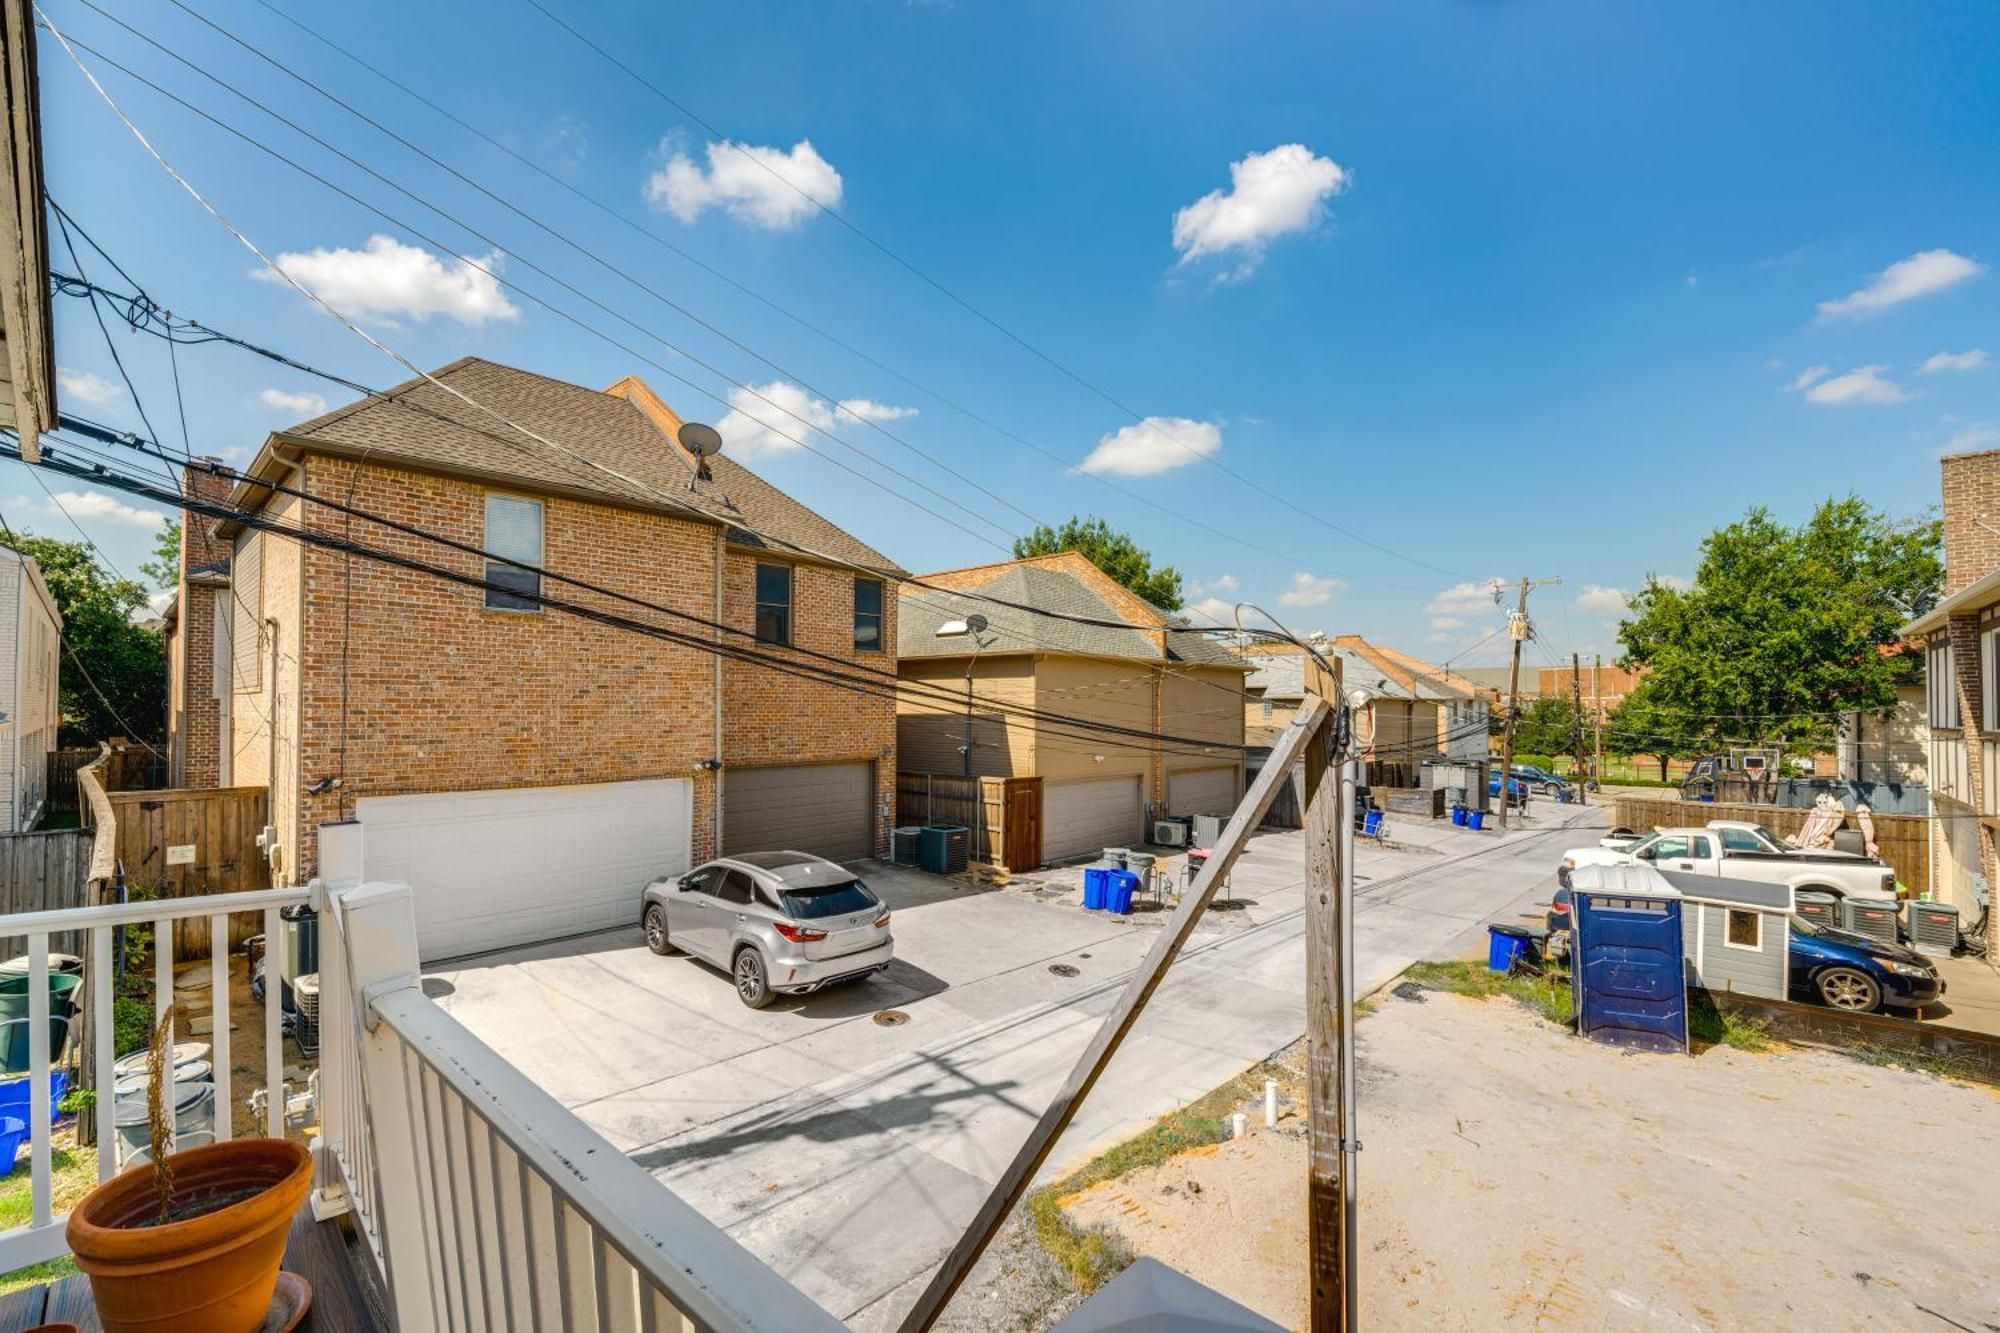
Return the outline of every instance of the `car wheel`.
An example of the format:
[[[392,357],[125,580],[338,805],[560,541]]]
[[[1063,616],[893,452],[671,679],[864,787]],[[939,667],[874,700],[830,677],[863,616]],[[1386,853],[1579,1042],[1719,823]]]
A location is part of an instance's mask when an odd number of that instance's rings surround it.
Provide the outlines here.
[[[1837,967],[1821,973],[1815,982],[1823,1003],[1833,1008],[1862,1013],[1873,1012],[1879,1005],[1881,994],[1878,984],[1863,972],[1851,968]]]
[[[768,1006],[773,998],[762,957],[754,947],[746,947],[736,954],[732,970],[737,993],[747,1007],[758,1009]]]
[[[666,913],[663,905],[655,903],[648,906],[643,916],[643,927],[647,948],[656,955],[665,956],[675,952],[669,938]]]

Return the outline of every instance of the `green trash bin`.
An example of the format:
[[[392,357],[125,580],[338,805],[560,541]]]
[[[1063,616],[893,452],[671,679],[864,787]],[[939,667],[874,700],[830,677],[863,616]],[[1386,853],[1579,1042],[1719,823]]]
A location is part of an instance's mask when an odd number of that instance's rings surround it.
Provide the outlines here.
[[[0,1074],[13,1075],[31,1073],[31,1059],[29,1018],[24,1015],[19,1018],[0,1020]],[[73,1008],[66,1005],[61,1013],[52,1009],[49,1018],[49,1062],[52,1067],[60,1063],[63,1057],[74,1014]]]
[[[24,975],[0,977],[0,1022],[28,1017],[32,998],[28,977]],[[51,972],[47,982],[51,1013],[73,1011],[76,1004],[76,993],[82,982],[81,974]]]

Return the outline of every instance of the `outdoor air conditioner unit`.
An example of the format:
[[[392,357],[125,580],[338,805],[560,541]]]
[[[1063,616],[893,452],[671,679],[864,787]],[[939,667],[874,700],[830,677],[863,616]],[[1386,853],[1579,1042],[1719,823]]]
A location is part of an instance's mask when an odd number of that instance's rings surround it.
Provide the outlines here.
[[[919,835],[919,866],[922,870],[936,874],[960,874],[967,869],[970,831],[963,826],[928,826],[921,829]]]
[[[1912,901],[1908,904],[1909,918],[1908,929],[1911,945],[1917,952],[1930,956],[1949,957],[1957,945],[1959,936],[1958,911],[1954,905],[1933,901]]]
[[[1797,915],[1816,925],[1834,929],[1844,929],[1839,900],[1831,895],[1807,891],[1796,895],[1795,908]]]
[[[922,830],[921,826],[896,827],[892,833],[892,859],[895,864],[906,866],[917,866],[919,858],[919,846]]]
[[[296,1010],[292,1024],[293,1035],[303,1053],[309,1057],[317,1053],[318,1015],[320,992],[320,978],[318,972],[297,976],[292,982],[292,992],[296,1001]]]
[[[1178,847],[1185,846],[1188,841],[1188,828],[1177,820],[1156,820],[1153,825],[1151,841],[1157,845]]]
[[[1896,903],[1850,898],[1842,899],[1843,930],[1885,943],[1896,944],[1898,936],[1899,913]]]

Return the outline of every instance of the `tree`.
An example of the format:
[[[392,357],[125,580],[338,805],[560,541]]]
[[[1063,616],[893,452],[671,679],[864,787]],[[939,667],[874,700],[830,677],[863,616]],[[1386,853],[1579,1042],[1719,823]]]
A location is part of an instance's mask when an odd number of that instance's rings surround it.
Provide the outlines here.
[[[1604,746],[1610,753],[1626,755],[1651,754],[1659,763],[1660,781],[1667,781],[1669,760],[1695,758],[1712,750],[1699,730],[1690,728],[1687,715],[1661,707],[1650,690],[1650,677],[1640,682],[1616,707],[1607,712],[1604,729]]]
[[[140,564],[140,571],[157,588],[163,589],[178,586],[181,531],[181,519],[173,518],[167,522],[156,536],[153,556]]]
[[[146,590],[139,582],[111,577],[101,568],[89,546],[26,534],[2,542],[36,561],[64,623],[59,658],[60,744],[89,744],[118,735],[155,743],[165,736],[167,669],[163,635],[134,623],[132,613],[146,602]]]
[[[1572,699],[1566,695],[1543,695],[1523,704],[1515,727],[1514,748],[1516,753],[1548,757],[1574,752],[1577,733],[1577,715]]]
[[[1170,566],[1154,567],[1151,555],[1126,534],[1112,530],[1104,519],[1072,517],[1057,528],[1039,524],[1032,533],[1015,541],[1013,551],[1018,559],[1074,550],[1082,554],[1113,579],[1164,611],[1179,611],[1185,603],[1180,572]]]
[[[1649,726],[1704,752],[1744,743],[1818,749],[1834,741],[1841,712],[1888,713],[1896,703],[1896,686],[1920,668],[1917,654],[1884,653],[1899,642],[1900,627],[1935,604],[1942,586],[1941,525],[1935,518],[1895,521],[1853,495],[1824,502],[1801,526],[1786,526],[1760,506],[1703,540],[1694,584],[1679,588],[1652,578],[1631,602],[1632,615],[1619,627],[1628,665],[1650,668],[1637,697]]]

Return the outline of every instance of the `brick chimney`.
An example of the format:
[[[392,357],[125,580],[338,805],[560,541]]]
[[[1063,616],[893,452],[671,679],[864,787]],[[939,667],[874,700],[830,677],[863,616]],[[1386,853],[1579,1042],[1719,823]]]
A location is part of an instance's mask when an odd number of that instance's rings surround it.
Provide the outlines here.
[[[218,611],[228,612],[228,546],[215,536],[216,520],[203,515],[183,512],[177,623],[171,643],[173,696],[170,700],[170,781],[177,787],[204,788],[220,786],[222,779],[222,707],[216,691],[216,622]],[[183,486],[188,497],[225,502],[234,486],[233,478],[192,463],[183,470]]]
[[[2000,449],[1946,456],[1942,460],[1943,515],[1946,571],[1945,594],[1953,593],[2000,569]]]

